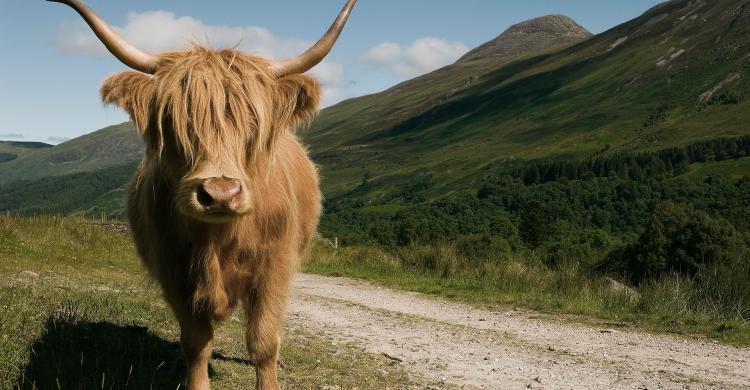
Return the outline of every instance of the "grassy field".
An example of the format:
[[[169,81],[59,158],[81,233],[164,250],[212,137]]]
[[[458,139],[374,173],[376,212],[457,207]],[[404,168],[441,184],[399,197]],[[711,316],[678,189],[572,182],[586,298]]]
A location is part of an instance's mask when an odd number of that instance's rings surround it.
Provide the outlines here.
[[[176,322],[159,296],[158,289],[150,284],[141,269],[129,238],[81,220],[53,218],[21,218],[0,215],[0,389],[180,389],[183,366],[178,341],[179,330]],[[326,387],[348,389],[390,389],[413,388],[423,381],[408,376],[385,357],[366,353],[352,345],[336,345],[309,330],[289,325],[281,353],[287,367],[280,373],[282,387],[290,389],[320,389]],[[214,389],[251,388],[254,381],[254,369],[246,359],[243,328],[238,316],[217,327],[215,349],[211,372]]]
[[[609,279],[591,275],[571,267],[554,269],[541,265],[536,266],[520,257],[498,261],[470,261],[463,258],[449,245],[403,248],[394,253],[363,247],[333,249],[324,245],[318,245],[304,271],[324,275],[338,275],[367,280],[393,288],[424,293],[493,308],[508,306],[527,308],[546,313],[562,315],[558,318],[604,326],[655,332],[664,332],[700,338],[708,338],[731,345],[750,346],[750,323],[739,316],[723,314],[699,294],[698,288],[691,280],[675,276],[647,283],[636,290],[616,283]]]

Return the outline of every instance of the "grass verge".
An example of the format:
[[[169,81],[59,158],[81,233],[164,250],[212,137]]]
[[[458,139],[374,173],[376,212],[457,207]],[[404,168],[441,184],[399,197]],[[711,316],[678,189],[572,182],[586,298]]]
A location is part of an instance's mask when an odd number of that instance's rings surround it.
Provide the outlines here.
[[[469,264],[448,245],[427,247],[413,246],[391,253],[368,247],[353,247],[334,249],[322,243],[314,245],[310,261],[305,266],[305,271],[322,275],[338,275],[367,280],[392,288],[418,292],[489,307],[510,306],[523,307],[588,323],[603,323],[653,332],[664,332],[695,337],[706,337],[727,344],[746,347],[750,345],[750,324],[741,318],[725,315],[697,297],[696,287],[691,280],[678,277],[667,277],[643,285],[636,289],[617,284],[610,280],[585,273],[573,267],[550,268],[517,258],[494,262],[478,261]]]

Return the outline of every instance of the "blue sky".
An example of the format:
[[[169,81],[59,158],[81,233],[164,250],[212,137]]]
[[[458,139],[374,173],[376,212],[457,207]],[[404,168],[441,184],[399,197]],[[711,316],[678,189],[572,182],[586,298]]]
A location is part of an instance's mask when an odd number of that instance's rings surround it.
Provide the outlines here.
[[[397,83],[451,62],[467,50],[495,37],[512,24],[534,17],[557,13],[568,15],[593,33],[599,33],[637,16],[661,1],[654,0],[381,0],[360,0],[339,43],[324,63],[313,71],[326,88],[325,104],[330,105],[342,99],[380,91]],[[126,68],[106,53],[74,11],[65,6],[40,0],[0,0],[0,52],[5,53],[0,59],[0,139],[58,142],[127,120],[126,116],[114,107],[103,107],[98,98],[98,86],[108,75]],[[135,0],[121,1],[88,0],[88,4],[133,43],[145,50],[156,51],[182,47],[192,40],[209,41],[213,47],[226,47],[241,43],[241,48],[278,58],[291,55],[319,37],[336,15],[345,0],[227,0],[197,1]]]

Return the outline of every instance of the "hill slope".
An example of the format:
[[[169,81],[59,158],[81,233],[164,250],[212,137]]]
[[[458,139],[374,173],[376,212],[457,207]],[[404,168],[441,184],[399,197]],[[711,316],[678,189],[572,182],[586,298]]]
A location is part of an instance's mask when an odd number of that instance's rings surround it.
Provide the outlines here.
[[[133,162],[91,171],[79,172],[30,180],[22,180],[0,185],[0,211],[10,210],[28,215],[45,215],[52,214],[59,215],[82,214],[99,216],[103,213],[112,218],[124,219],[124,208],[128,185],[138,163]]]
[[[509,63],[493,63],[482,71],[460,72],[474,62],[462,62],[403,84],[380,94],[347,101],[324,111],[305,136],[322,166],[328,193],[340,194],[355,189],[364,181],[379,179],[383,182],[398,183],[400,179],[430,174],[442,193],[466,186],[466,178],[475,177],[491,163],[495,165],[507,161],[553,157],[585,157],[601,153],[657,149],[681,145],[707,138],[746,134],[750,120],[750,100],[746,99],[750,86],[747,75],[750,51],[750,8],[731,0],[713,1],[672,1],[653,8],[638,18],[561,51],[526,57]],[[449,86],[438,91],[426,89],[422,94],[419,86]],[[389,189],[369,194],[370,199],[383,196]]]
[[[40,142],[7,141],[0,141],[0,164],[6,163],[37,149],[51,148],[52,145]]]
[[[59,176],[81,172],[88,172],[125,164],[131,164],[142,156],[142,143],[137,134],[130,123],[123,123],[118,125],[108,127],[69,141],[53,147],[42,147],[27,151],[11,161],[0,163],[0,185],[22,180],[32,180],[52,176]],[[0,143],[0,152],[3,152],[3,145]]]
[[[380,93],[348,100],[321,112],[310,130],[303,134],[304,140],[310,144],[317,160],[326,168],[336,169],[338,177],[342,165],[360,164],[361,149],[377,150],[381,147],[375,145],[384,132],[425,114],[475,88],[486,75],[519,59],[556,51],[589,38],[591,34],[567,17],[552,15],[514,25],[498,37],[474,50],[469,57],[433,72],[404,82]],[[421,143],[429,149],[441,146],[424,139],[409,139],[400,140],[409,143]],[[341,179],[357,182],[361,177],[361,169],[353,177],[346,171]],[[328,181],[326,185],[327,192],[339,190],[340,181]],[[377,152],[380,157],[391,155],[391,150],[384,149]],[[380,167],[391,171],[392,167]]]

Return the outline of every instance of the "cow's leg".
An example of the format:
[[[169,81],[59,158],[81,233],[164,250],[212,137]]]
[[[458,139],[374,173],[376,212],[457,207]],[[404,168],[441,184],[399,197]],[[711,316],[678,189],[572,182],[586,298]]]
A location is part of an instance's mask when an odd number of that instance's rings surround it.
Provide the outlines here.
[[[230,314],[230,306],[229,297],[226,291],[222,277],[222,270],[218,255],[215,252],[205,255],[205,263],[201,268],[201,272],[198,279],[195,293],[193,295],[193,305],[196,307],[206,306],[211,312],[214,320],[219,321],[225,320]]]
[[[257,382],[256,390],[279,390],[277,375],[277,362],[279,358],[279,351],[283,321],[287,301],[289,285],[291,281],[291,275],[286,272],[282,271],[274,274],[269,279],[262,282],[250,292],[246,307],[248,323],[247,322],[246,340],[250,358],[256,366]]]
[[[205,314],[196,315],[192,313],[188,306],[178,315],[181,328],[181,335],[180,337],[181,345],[186,361],[187,369],[186,382],[188,390],[206,390],[210,389],[208,370],[209,360],[212,354],[213,342],[213,331],[211,321],[209,316]]]

